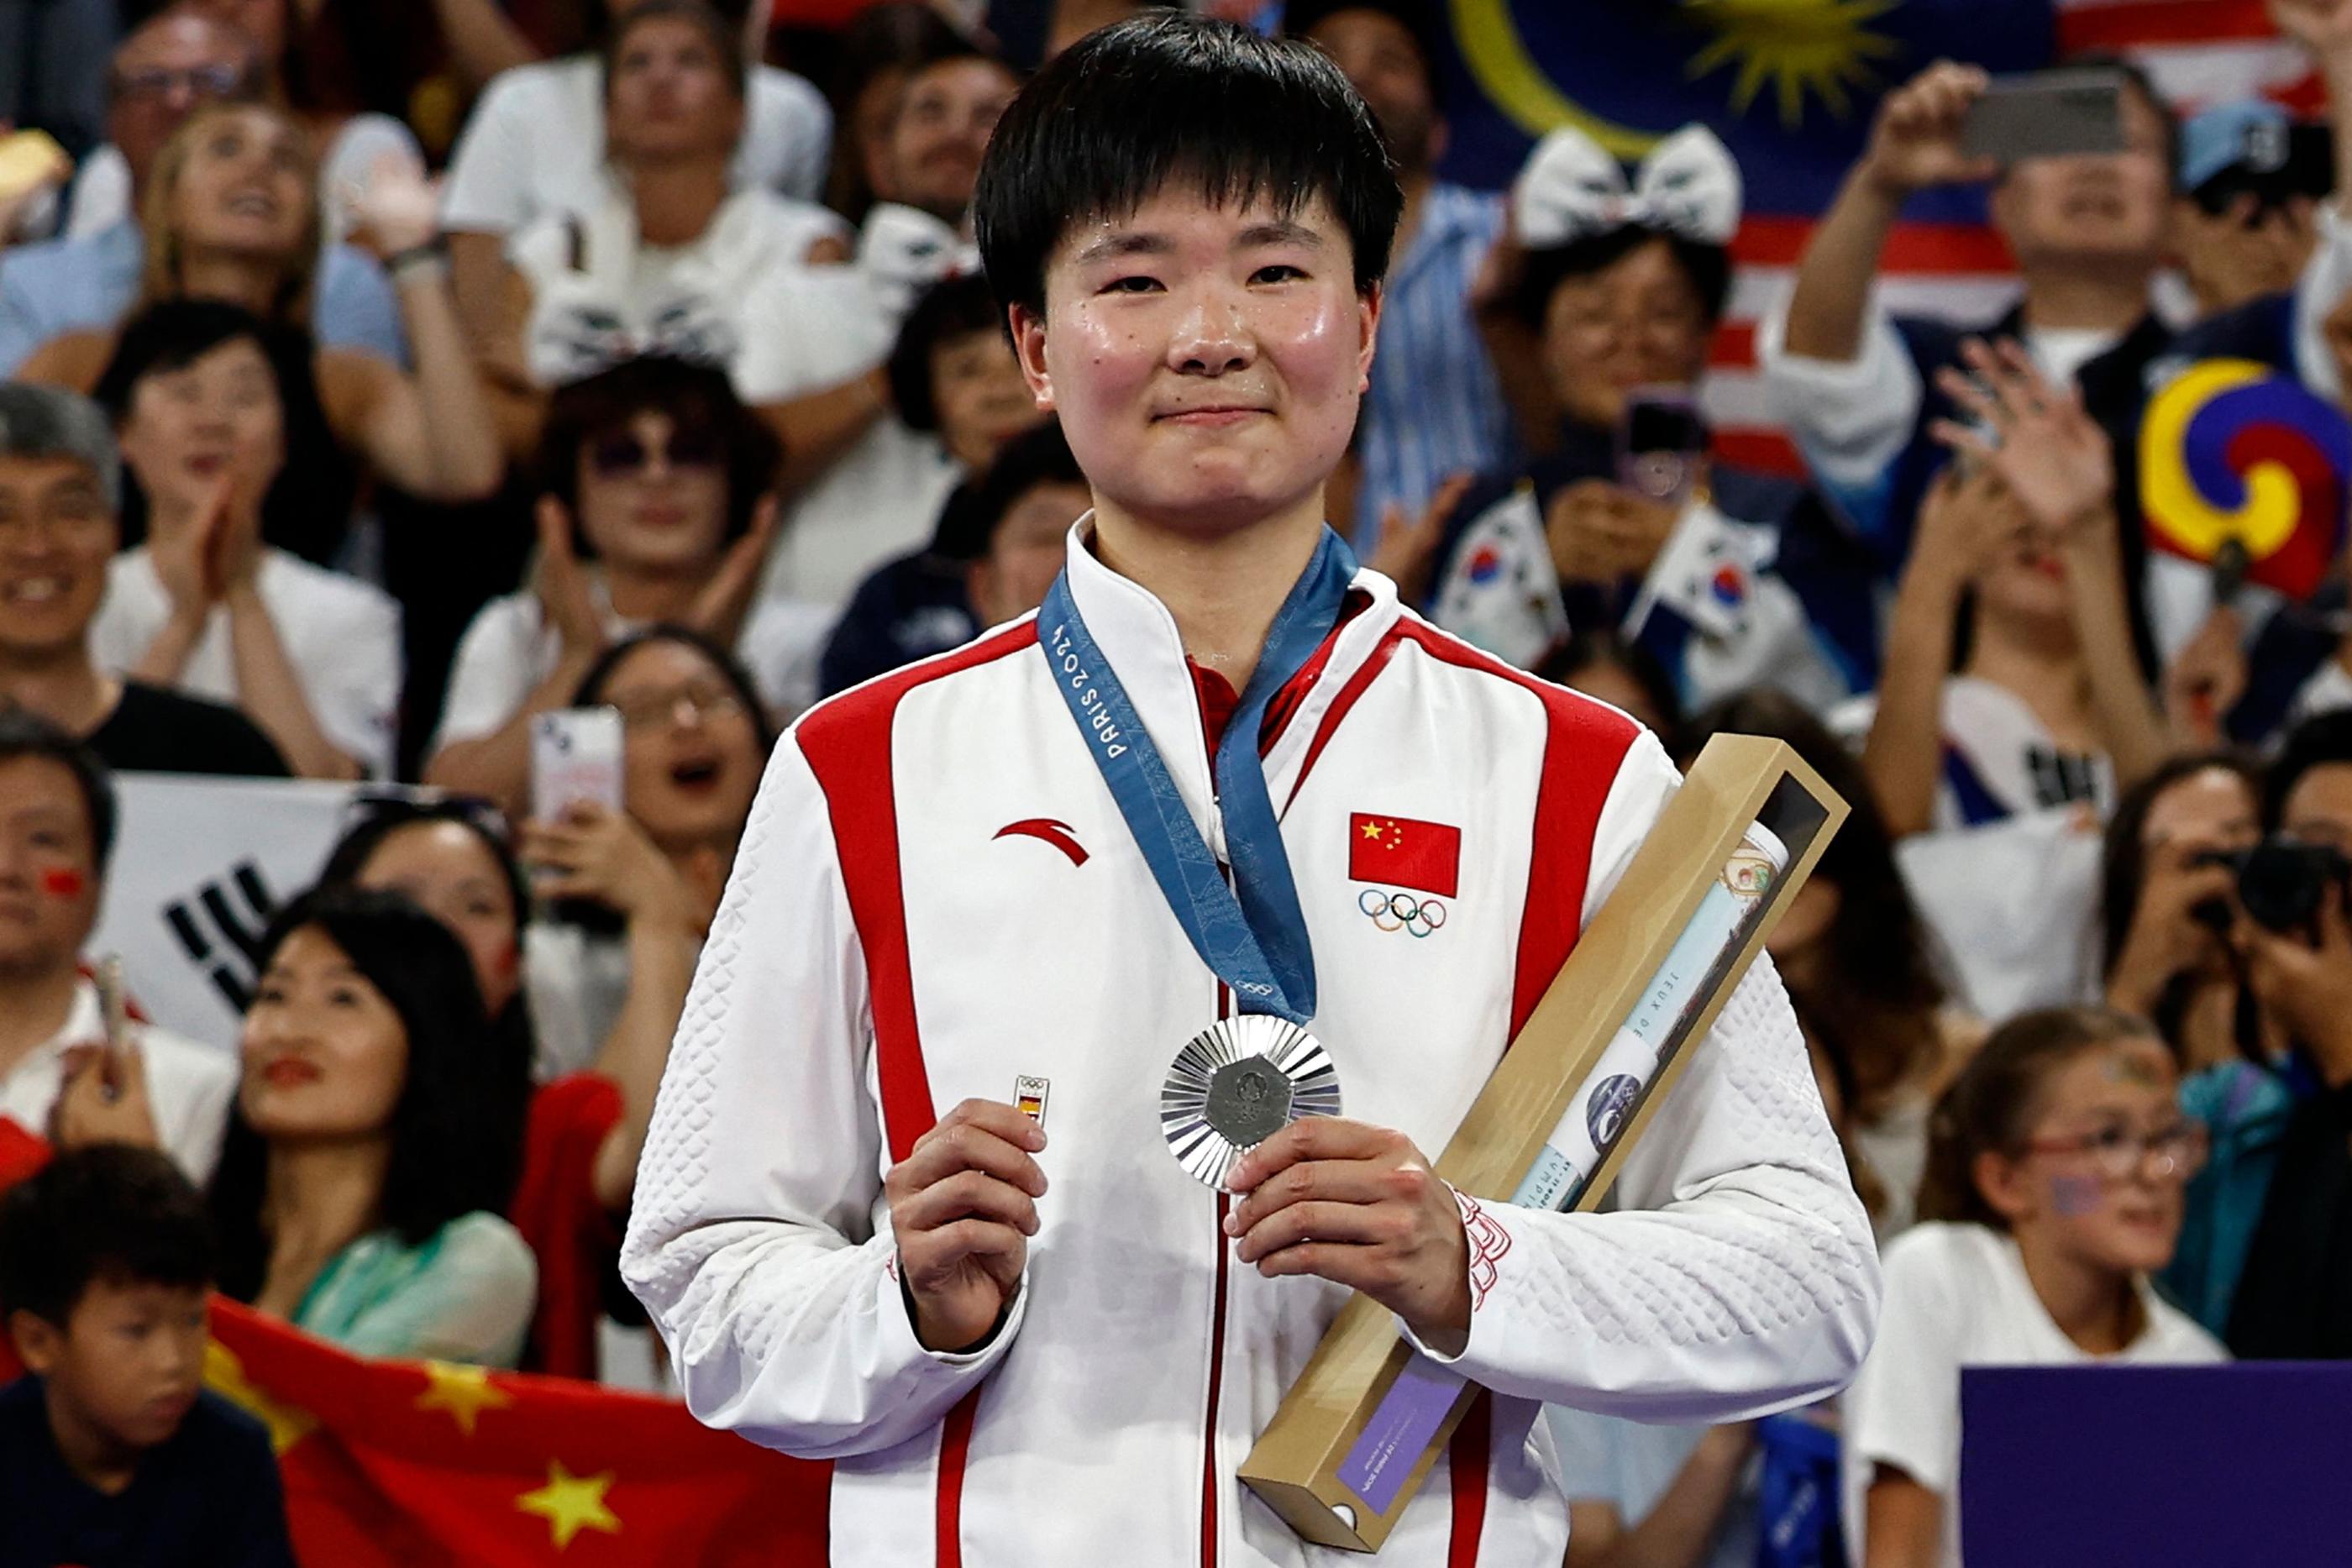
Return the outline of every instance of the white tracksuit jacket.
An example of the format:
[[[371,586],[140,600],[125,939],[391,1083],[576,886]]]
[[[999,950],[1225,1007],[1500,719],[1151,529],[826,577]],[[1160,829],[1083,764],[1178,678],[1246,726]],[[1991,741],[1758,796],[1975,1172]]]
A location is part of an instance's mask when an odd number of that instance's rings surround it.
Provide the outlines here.
[[[643,1156],[622,1266],[670,1345],[689,1406],[701,1419],[793,1454],[835,1459],[830,1537],[836,1563],[1033,1568],[1339,1563],[1351,1558],[1304,1544],[1234,1478],[1349,1291],[1314,1278],[1267,1280],[1232,1260],[1217,1196],[1184,1174],[1161,1141],[1158,1092],[1170,1058],[1229,1001],[1180,931],[1052,681],[1032,618],[820,705],[777,746],[693,984]],[[1313,1028],[1338,1062],[1346,1115],[1402,1130],[1433,1159],[1678,780],[1658,741],[1616,710],[1511,671],[1402,610],[1387,580],[1360,573],[1350,617],[1302,674],[1265,767],[1310,935],[1320,994]],[[1868,1348],[1880,1292],[1874,1251],[1778,977],[1759,958],[1624,1170],[1616,1213],[1566,1217],[1486,1202],[1464,1374],[1489,1389],[1401,1521],[1381,1561],[1413,1568],[1558,1564],[1567,1528],[1539,1401],[1666,1422],[1740,1418],[1811,1400],[1845,1384]],[[1046,1193],[1015,1308],[992,1342],[969,1355],[932,1354],[914,1338],[897,1278],[882,1175],[937,1117],[968,1096],[1011,1102],[1019,1074],[1048,1078]],[[1204,725],[1174,622],[1156,598],[1098,563],[1073,532],[1072,593],[1199,821],[1221,854]],[[1401,816],[1461,829],[1460,885],[1443,925],[1423,937],[1375,925],[1349,875],[1351,812]]]

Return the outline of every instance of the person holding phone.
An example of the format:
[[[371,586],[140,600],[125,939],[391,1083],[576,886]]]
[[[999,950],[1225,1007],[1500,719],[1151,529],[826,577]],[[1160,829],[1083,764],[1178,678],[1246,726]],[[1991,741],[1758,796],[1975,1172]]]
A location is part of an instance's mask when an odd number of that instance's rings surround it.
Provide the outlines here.
[[[1843,539],[1803,486],[1715,463],[1696,395],[1730,285],[1727,244],[1739,219],[1740,175],[1727,149],[1696,125],[1670,136],[1643,165],[1629,191],[1615,160],[1576,130],[1556,131],[1539,144],[1519,179],[1514,202],[1517,312],[1538,339],[1545,378],[1562,417],[1548,455],[1514,472],[1487,476],[1453,507],[1437,546],[1432,614],[1442,625],[1521,667],[1533,668],[1570,633],[1613,632],[1664,666],[1686,711],[1761,683],[1821,709],[1869,685],[1876,668],[1867,559]]]

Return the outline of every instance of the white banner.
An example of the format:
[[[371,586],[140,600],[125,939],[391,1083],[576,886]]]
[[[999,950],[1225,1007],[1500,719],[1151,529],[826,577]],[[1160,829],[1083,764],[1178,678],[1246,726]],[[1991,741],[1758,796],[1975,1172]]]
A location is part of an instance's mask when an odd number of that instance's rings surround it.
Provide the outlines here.
[[[87,955],[121,954],[128,989],[140,1009],[154,1022],[194,1040],[233,1051],[257,971],[257,947],[275,910],[310,886],[329,851],[365,800],[410,793],[383,785],[228,779],[133,772],[114,775],[121,818],[101,917]]]

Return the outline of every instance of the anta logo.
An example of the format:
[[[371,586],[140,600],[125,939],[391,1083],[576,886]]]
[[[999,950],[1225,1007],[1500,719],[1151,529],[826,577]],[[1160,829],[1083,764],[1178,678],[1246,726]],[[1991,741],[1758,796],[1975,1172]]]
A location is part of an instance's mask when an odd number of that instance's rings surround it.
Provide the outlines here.
[[[1051,819],[1024,819],[1006,825],[992,835],[997,840],[1021,835],[1034,838],[1051,845],[1066,855],[1074,866],[1083,866],[1089,857],[1088,852],[1075,838],[1073,830],[1066,823]]]

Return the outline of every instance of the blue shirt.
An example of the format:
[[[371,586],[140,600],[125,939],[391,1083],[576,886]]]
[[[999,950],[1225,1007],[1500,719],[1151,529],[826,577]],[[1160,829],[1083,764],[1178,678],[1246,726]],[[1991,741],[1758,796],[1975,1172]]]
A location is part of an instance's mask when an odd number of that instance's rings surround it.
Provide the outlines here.
[[[1437,182],[1428,189],[1410,246],[1389,269],[1369,393],[1364,401],[1358,438],[1361,469],[1355,522],[1356,539],[1368,550],[1376,539],[1381,516],[1392,501],[1412,513],[1424,505],[1441,484],[1454,473],[1493,474],[1510,466],[1515,444],[1500,385],[1468,305],[1469,293],[1505,220],[1502,196]]]
[[[111,329],[131,308],[139,295],[143,247],[137,225],[127,220],[91,235],[43,242],[0,252],[0,376],[12,376],[39,345],[70,331]],[[313,310],[314,335],[320,345],[368,350],[399,365],[407,363],[406,345],[397,302],[388,280],[373,260],[351,246],[338,245],[326,251],[319,270]]]

